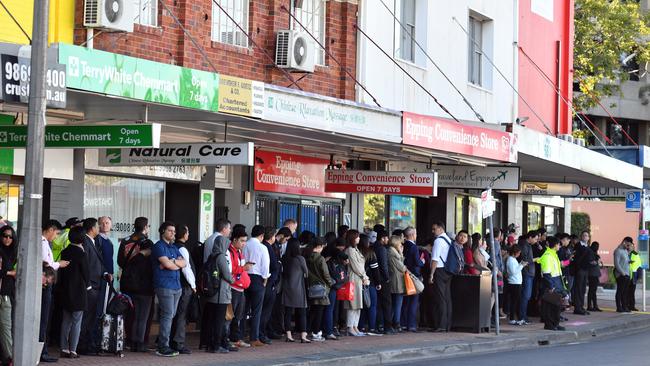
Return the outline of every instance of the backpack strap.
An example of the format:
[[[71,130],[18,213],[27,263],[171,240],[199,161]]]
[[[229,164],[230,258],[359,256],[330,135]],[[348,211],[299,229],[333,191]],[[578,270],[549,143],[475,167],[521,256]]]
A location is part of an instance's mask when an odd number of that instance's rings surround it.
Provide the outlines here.
[[[439,238],[446,242],[450,248],[450,249],[454,249],[453,248],[451,245],[451,241],[450,241],[445,237],[447,236],[440,236]],[[441,258],[444,267],[446,265],[446,261]],[[438,239],[437,237],[436,240]],[[435,240],[434,241],[435,243]]]

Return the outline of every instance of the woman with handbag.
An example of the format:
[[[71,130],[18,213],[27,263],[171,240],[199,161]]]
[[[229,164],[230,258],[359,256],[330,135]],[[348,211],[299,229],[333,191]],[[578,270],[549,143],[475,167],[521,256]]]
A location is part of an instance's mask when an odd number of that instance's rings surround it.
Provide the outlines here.
[[[389,262],[389,268],[391,287],[392,292],[391,296],[392,304],[392,318],[393,330],[397,332],[401,332],[401,311],[405,289],[404,275],[408,271],[404,263],[402,237],[393,235],[390,239],[390,245],[388,254]],[[384,327],[388,327],[388,321],[387,325]]]
[[[590,248],[593,253],[593,260],[589,263],[591,264],[590,268],[588,272],[588,284],[589,286],[587,300],[587,311],[600,312],[603,311],[598,307],[597,300],[597,290],[598,286],[599,286],[602,262],[598,253],[599,248],[599,244],[596,240],[591,244]]]
[[[349,230],[346,235],[346,248],[345,252],[349,258],[349,265],[348,265],[350,285],[355,289],[353,291],[354,295],[351,301],[345,301],[344,306],[347,311],[347,322],[348,334],[352,336],[365,336],[365,334],[359,331],[358,327],[361,311],[363,307],[363,286],[369,285],[369,279],[365,272],[365,259],[357,247],[361,236],[357,230]]]
[[[345,285],[348,281],[348,271],[347,269],[348,257],[342,250],[345,246],[343,239],[335,239],[334,248],[330,250],[329,256],[326,260],[330,276],[334,282],[330,287],[329,298],[330,305],[326,306],[323,321],[323,329],[326,340],[337,340],[340,335],[338,331],[340,302],[337,298],[337,291]]]
[[[307,298],[305,288],[305,280],[308,275],[308,271],[305,259],[300,253],[300,240],[293,238],[288,240],[286,251],[282,259],[283,276],[282,299],[282,304],[285,308],[284,319],[284,323],[286,334],[286,342],[295,342],[292,336],[291,327],[292,318],[295,312],[296,330],[301,333],[301,343],[312,343],[307,337],[306,324]]]
[[[308,272],[308,277],[307,281],[308,285],[309,315],[309,323],[308,330],[310,335],[310,339],[314,341],[323,341],[326,339],[320,334],[324,310],[330,305],[329,295],[330,287],[335,281],[330,276],[326,260],[321,254],[325,245],[325,241],[321,238],[316,238],[314,243],[308,246],[305,250],[304,256],[306,260]]]

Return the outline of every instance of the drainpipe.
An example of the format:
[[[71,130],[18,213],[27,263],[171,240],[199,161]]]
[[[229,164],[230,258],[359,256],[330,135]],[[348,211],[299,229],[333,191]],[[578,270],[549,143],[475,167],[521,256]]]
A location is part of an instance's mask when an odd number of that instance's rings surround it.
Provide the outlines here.
[[[365,59],[364,45],[361,44],[365,42],[364,36],[363,38],[359,31],[357,28],[356,43],[356,76],[358,81],[361,85],[365,85],[366,80],[364,63]],[[357,21],[359,28],[366,29],[366,21],[365,23],[366,16],[363,11],[365,0],[359,0],[357,10]],[[364,96],[363,90],[355,83],[355,101],[359,102],[363,102]]]
[[[518,78],[518,70],[519,72],[518,63],[518,56],[519,48],[518,50],[519,20],[519,0],[513,0],[513,84],[516,90],[519,91]],[[511,122],[514,124],[518,116],[518,101],[519,103],[517,92],[513,89],[513,101],[511,111]]]

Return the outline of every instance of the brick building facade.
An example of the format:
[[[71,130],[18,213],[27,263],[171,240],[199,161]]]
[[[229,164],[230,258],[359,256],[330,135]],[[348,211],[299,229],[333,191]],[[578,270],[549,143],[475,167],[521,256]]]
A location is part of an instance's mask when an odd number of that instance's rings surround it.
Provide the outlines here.
[[[248,6],[248,26],[246,30],[256,44],[264,48],[268,56],[248,40],[247,48],[214,41],[211,36],[214,10],[212,0],[162,0],[166,6],[159,5],[153,10],[157,13],[156,26],[135,24],[133,33],[114,33],[95,31],[94,48],[145,59],[213,72],[212,66],[207,62],[190,38],[186,36],[173,17],[178,18],[185,28],[205,52],[218,73],[245,78],[297,89],[282,71],[274,66],[276,35],[279,30],[289,29],[291,19],[286,9],[291,9],[291,0],[254,0],[244,1]],[[356,0],[310,0],[323,7],[325,28],[324,44],[328,51],[354,76],[356,67],[356,25],[357,7]],[[302,90],[337,98],[355,100],[355,83],[329,55],[325,55],[325,66],[317,65],[314,74],[291,73],[295,80],[302,78],[297,83]],[[86,41],[87,31],[83,26],[83,2],[77,2],[75,20],[74,43],[78,45]],[[294,29],[299,29],[300,25],[294,25]],[[229,1],[219,0],[221,4]],[[168,14],[167,8],[174,14]]]

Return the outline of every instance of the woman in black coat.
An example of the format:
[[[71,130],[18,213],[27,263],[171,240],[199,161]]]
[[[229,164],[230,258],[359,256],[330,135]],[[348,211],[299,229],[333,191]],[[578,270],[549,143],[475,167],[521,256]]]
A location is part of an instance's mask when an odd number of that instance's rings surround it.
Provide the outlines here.
[[[597,302],[597,290],[599,283],[601,263],[600,257],[598,253],[599,247],[599,242],[593,242],[590,247],[591,251],[590,262],[590,267],[588,273],[588,284],[589,286],[587,298],[587,311],[601,312],[602,310],[598,307]]]
[[[294,311],[296,315],[296,325],[297,331],[301,333],[301,343],[312,343],[307,339],[306,324],[306,318],[307,302],[305,284],[305,280],[308,275],[308,271],[304,257],[300,255],[300,240],[293,238],[288,241],[286,252],[282,259],[283,270],[282,303],[285,308],[284,322],[287,342],[294,342],[291,333],[291,322]]]
[[[63,313],[63,319],[61,329],[61,358],[79,358],[76,352],[80,333],[83,314],[87,306],[87,299],[86,292],[90,286],[89,281],[89,270],[88,259],[83,247],[83,243],[85,234],[83,228],[79,227],[75,227],[70,230],[69,237],[71,244],[62,251],[61,255],[61,259],[71,262],[68,266],[59,270],[58,275],[59,283],[58,287],[61,294]]]
[[[9,364],[13,357],[12,350],[13,346],[12,333],[12,305],[15,300],[15,284],[16,272],[15,268],[17,253],[18,240],[15,230],[10,226],[7,225],[0,228],[0,258],[2,262],[0,264],[0,345],[2,353],[2,360],[3,364]]]

